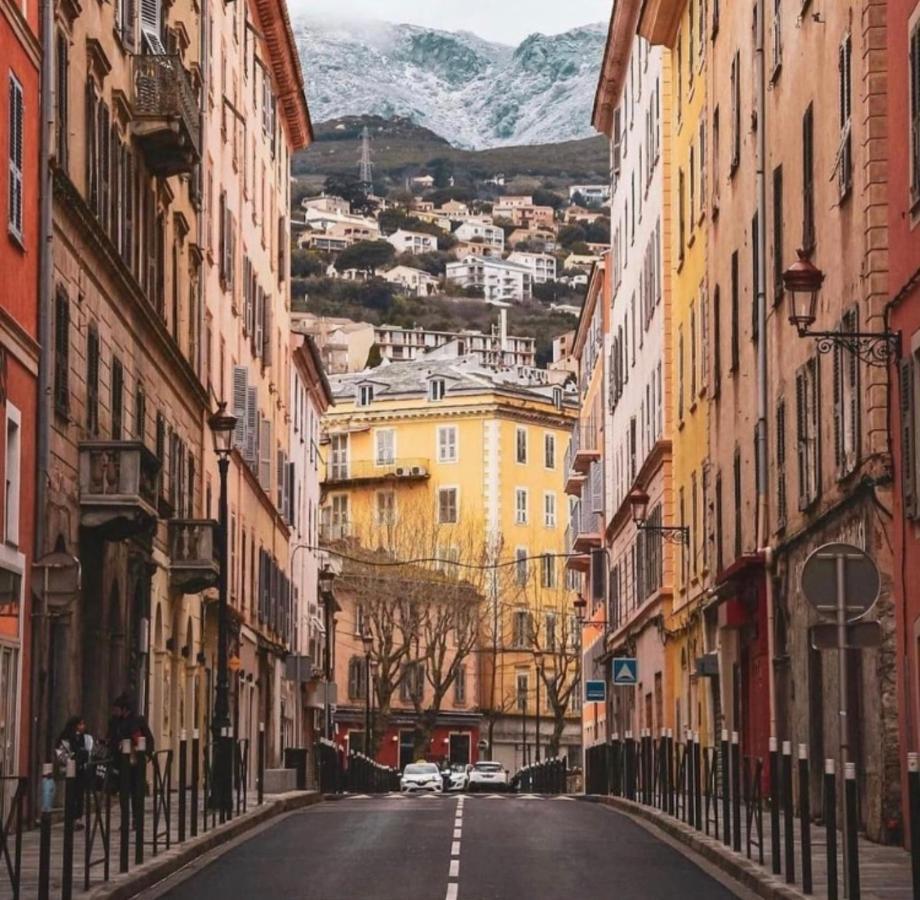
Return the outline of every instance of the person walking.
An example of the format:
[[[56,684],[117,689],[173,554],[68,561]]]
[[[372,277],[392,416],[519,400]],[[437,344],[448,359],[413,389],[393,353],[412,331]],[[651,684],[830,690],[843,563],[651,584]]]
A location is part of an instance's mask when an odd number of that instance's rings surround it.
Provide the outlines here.
[[[154,738],[145,717],[136,711],[133,699],[128,692],[124,692],[113,701],[107,741],[113,762],[114,785],[119,783],[120,767],[123,761],[121,751],[122,742],[126,740],[130,741],[130,789],[132,800],[132,807],[135,818],[141,814],[146,793],[146,761],[154,753]],[[141,739],[143,739],[143,752],[141,748]]]
[[[76,772],[70,795],[70,802],[64,813],[69,817],[77,821],[78,827],[84,808],[84,800],[90,760],[94,744],[93,738],[86,730],[86,723],[82,716],[74,715],[69,718],[57,739],[55,750],[58,765],[66,772],[67,762],[74,760]]]

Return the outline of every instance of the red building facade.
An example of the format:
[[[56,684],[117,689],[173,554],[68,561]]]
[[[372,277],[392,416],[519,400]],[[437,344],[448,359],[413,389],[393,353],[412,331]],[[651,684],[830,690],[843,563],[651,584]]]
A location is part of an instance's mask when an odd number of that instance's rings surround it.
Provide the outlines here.
[[[906,785],[906,753],[920,749],[920,545],[920,475],[918,438],[920,427],[920,235],[920,91],[909,86],[920,84],[920,2],[916,0],[890,0],[888,7],[888,139],[889,235],[890,329],[901,333],[901,358],[891,380],[892,435],[895,471],[899,488],[895,493],[893,525],[894,550],[901,563],[894,569],[898,648],[898,674],[901,778]]]
[[[36,468],[37,389],[39,362],[38,323],[39,236],[40,74],[39,3],[0,2],[0,145],[4,157],[0,172],[0,357],[0,509],[0,771],[1,775],[27,774],[29,757],[30,581],[33,551]]]

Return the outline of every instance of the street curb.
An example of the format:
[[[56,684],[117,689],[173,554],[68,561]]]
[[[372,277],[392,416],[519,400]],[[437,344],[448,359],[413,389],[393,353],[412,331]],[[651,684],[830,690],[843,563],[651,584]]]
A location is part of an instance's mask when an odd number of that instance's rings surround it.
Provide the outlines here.
[[[595,795],[583,795],[580,799],[608,806],[633,818],[644,820],[640,824],[663,832],[678,844],[682,844],[757,896],[770,900],[806,900],[805,895],[793,887],[784,883],[764,867],[726,848],[724,844],[657,810],[623,798]]]
[[[322,801],[324,796],[316,791],[307,792],[300,791],[277,795],[260,806],[234,819],[229,823],[187,840],[182,844],[160,854],[136,869],[124,874],[114,874],[108,882],[100,885],[81,895],[84,900],[127,900],[152,887],[203,855],[226,843],[240,837],[256,827],[286,813],[306,808]],[[116,852],[117,835],[113,835],[112,848]],[[117,857],[113,867],[117,866]]]

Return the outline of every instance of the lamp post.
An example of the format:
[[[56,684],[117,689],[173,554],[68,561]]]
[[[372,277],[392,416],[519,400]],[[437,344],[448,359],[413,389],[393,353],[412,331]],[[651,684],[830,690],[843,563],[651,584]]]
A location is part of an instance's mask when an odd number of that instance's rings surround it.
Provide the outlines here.
[[[318,573],[318,589],[324,612],[324,737],[329,741],[331,737],[331,705],[329,699],[329,693],[333,669],[333,632],[335,623],[334,614],[334,607],[333,586],[335,575],[326,564]]]
[[[374,749],[375,745],[374,736],[376,727],[375,720],[375,712],[374,687],[376,680],[379,667],[379,661],[375,659],[371,659],[370,664],[370,721],[369,744],[371,748],[371,758],[375,757]]]
[[[541,650],[538,648],[533,651],[536,673],[536,699],[535,744],[535,760],[538,764],[541,760],[540,734],[541,718],[540,693],[540,683],[542,678],[543,668],[543,655]]]
[[[219,483],[218,521],[219,526],[218,633],[217,683],[211,728],[214,747],[215,788],[212,799],[222,813],[229,814],[232,803],[230,725],[228,649],[228,570],[229,560],[227,483],[233,436],[238,418],[226,412],[226,402],[221,402],[208,421],[213,437],[215,451],[218,457]]]
[[[365,755],[370,755],[370,728],[371,706],[371,654],[373,646],[373,638],[369,631],[365,631],[362,636],[362,642],[364,646],[365,654],[366,703],[365,714]]]
[[[877,332],[810,331],[817,318],[817,299],[825,278],[825,273],[812,264],[804,251],[798,250],[798,258],[782,275],[784,289],[790,293],[789,323],[796,327],[800,337],[811,337],[816,339],[818,352],[824,354],[840,349],[846,350],[868,365],[883,367],[900,355],[900,332],[881,331]]]

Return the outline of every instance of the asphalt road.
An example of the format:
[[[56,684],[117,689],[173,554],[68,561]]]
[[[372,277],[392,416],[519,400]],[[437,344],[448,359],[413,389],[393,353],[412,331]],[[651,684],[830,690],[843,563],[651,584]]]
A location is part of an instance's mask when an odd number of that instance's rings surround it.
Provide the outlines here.
[[[155,893],[163,900],[257,900],[505,900],[672,900],[721,900],[737,896],[681,854],[627,818],[606,807],[573,799],[475,796],[467,797],[398,797],[350,798],[318,805],[288,817],[215,859],[181,883]]]

